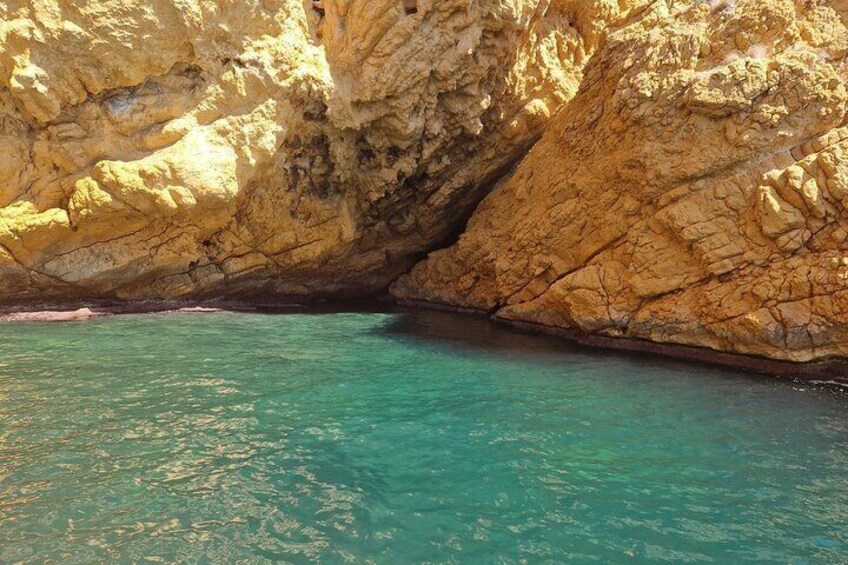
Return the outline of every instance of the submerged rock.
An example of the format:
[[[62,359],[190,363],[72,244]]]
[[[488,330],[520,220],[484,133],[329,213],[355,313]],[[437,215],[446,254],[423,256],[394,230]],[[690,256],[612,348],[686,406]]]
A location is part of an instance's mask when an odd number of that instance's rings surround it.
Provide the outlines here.
[[[63,322],[82,321],[110,314],[107,312],[95,311],[86,307],[73,310],[38,310],[0,313],[0,322]]]

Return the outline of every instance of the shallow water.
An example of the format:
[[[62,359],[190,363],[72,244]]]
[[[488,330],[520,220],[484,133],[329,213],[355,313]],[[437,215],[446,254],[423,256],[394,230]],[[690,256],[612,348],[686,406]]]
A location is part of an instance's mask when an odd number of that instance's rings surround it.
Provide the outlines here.
[[[80,323],[0,325],[0,563],[186,562],[190,563],[335,562],[405,562],[738,563],[848,563],[848,397],[835,392],[694,365],[571,347],[558,340],[514,333],[479,319],[427,312],[415,313],[235,314],[168,314],[121,316]]]

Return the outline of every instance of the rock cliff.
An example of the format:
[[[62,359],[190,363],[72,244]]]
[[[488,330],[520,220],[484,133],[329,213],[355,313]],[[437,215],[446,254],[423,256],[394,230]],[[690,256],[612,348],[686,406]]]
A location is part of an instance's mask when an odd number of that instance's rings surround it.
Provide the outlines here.
[[[482,203],[456,245],[434,253],[394,286],[395,296],[492,311],[496,317],[610,336],[698,346],[792,361],[848,355],[848,90],[848,2],[737,0],[733,2],[657,2],[637,21],[613,33],[588,65],[580,92],[559,112],[547,132],[513,174]]]
[[[498,317],[600,335],[697,346],[797,362],[848,354],[848,0],[0,0],[0,303],[71,302],[83,299],[145,299],[361,296],[391,288],[397,298],[484,310]]]
[[[553,111],[576,93],[585,64],[610,26],[622,23],[642,5],[638,0],[480,0],[1,0],[0,11],[0,281],[3,302],[67,300],[83,297],[128,299],[221,296],[286,296],[353,295],[381,291],[425,252],[449,241],[491,185],[537,140]]]

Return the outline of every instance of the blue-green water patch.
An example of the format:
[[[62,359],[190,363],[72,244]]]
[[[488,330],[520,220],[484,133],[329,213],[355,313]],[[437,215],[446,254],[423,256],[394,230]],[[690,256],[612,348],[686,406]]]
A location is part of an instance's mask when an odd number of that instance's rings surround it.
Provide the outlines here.
[[[571,347],[558,340],[524,335],[494,327],[484,320],[439,313],[372,312],[274,315],[234,313],[117,316],[82,323],[0,325],[0,563],[120,563],[127,562],[245,563],[283,562],[466,563],[566,562],[575,563],[848,563],[848,398],[829,391],[695,365]]]

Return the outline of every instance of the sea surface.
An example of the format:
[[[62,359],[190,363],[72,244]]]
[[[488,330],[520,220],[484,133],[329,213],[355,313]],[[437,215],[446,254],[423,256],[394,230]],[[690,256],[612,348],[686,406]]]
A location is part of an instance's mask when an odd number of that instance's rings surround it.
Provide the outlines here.
[[[693,364],[576,347],[552,338],[525,335],[491,325],[485,319],[430,312],[235,313],[127,315],[76,323],[0,324],[0,563],[641,563],[848,563],[848,396],[837,391]]]

